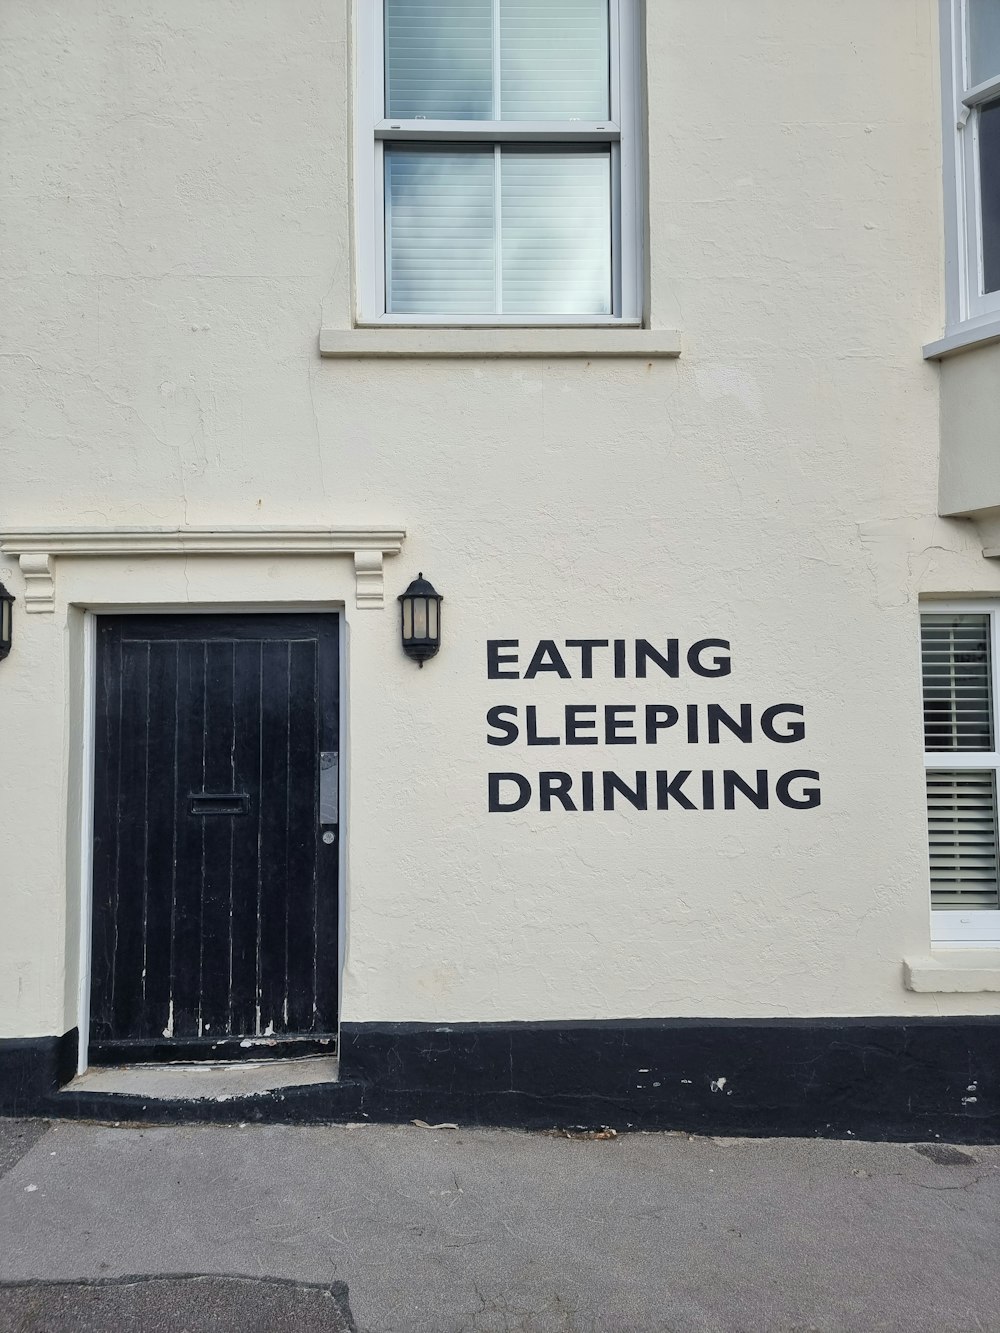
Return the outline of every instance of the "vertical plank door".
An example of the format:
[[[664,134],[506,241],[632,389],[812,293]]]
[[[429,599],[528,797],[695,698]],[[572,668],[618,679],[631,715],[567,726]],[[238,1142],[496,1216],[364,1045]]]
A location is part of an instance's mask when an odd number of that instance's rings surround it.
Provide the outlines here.
[[[91,976],[90,1059],[95,1062],[142,1058],[230,1058],[266,1047],[272,1052],[328,1049],[336,1031],[339,827],[328,781],[338,752],[338,623],[335,615],[167,615],[102,617],[98,624],[93,912]]]

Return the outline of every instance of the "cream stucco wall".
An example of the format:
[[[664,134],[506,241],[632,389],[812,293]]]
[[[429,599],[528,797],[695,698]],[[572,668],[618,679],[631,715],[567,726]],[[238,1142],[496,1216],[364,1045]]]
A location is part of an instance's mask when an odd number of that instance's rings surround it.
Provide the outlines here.
[[[445,594],[445,648],[421,673],[398,653],[395,611],[355,610],[350,563],[341,558],[64,561],[55,615],[18,615],[16,652],[0,668],[0,1036],[59,1032],[76,1022],[78,816],[82,736],[82,606],[344,604],[349,624],[349,874],[344,1019],[457,1020],[988,1012],[991,997],[905,992],[900,960],[929,947],[917,633],[920,593],[1000,593],[1000,578],[967,522],[937,518],[939,372],[919,351],[942,327],[937,21],[934,0],[651,0],[647,7],[650,322],[684,332],[680,360],[320,360],[320,324],[350,325],[350,25],[344,0],[7,0],[1,9],[5,122],[0,524],[375,524],[407,528],[403,555],[387,563],[388,602],[422,568]],[[719,768],[816,769],[822,777],[819,809],[486,813],[489,770]],[[525,749],[487,747],[485,713],[492,704],[694,703],[803,704],[808,732],[801,744]],[[487,639],[728,638],[734,671],[724,679],[487,681]],[[0,577],[24,593],[15,562]]]

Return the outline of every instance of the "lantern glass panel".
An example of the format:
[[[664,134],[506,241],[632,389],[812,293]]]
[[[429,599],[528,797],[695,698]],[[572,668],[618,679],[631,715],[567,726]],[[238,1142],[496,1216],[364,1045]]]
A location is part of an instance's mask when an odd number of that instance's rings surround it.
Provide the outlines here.
[[[11,602],[4,600],[0,602],[0,644],[6,645],[9,644],[11,636]]]
[[[413,636],[413,605],[411,600],[407,598],[402,603],[402,632],[404,640],[410,640]]]
[[[434,599],[429,599],[428,604],[428,637],[435,641],[439,636],[439,603]]]
[[[428,600],[423,597],[414,599],[414,636],[418,639],[427,639],[428,619]]]

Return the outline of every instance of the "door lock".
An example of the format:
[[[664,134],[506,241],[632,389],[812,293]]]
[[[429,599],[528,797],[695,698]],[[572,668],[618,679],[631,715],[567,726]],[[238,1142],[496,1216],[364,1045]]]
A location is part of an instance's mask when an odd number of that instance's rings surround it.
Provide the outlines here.
[[[339,755],[337,750],[320,752],[319,815],[319,824],[326,829],[339,823]],[[324,835],[323,842],[333,842],[333,835]]]

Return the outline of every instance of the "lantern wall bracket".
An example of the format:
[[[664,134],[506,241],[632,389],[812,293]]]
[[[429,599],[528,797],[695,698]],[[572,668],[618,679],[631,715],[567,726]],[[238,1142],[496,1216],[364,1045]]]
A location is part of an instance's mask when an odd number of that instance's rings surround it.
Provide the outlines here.
[[[293,555],[345,555],[353,557],[356,585],[356,604],[359,609],[382,609],[384,605],[383,558],[399,553],[406,534],[404,529],[317,526],[268,528],[38,528],[6,529],[0,533],[0,551],[18,558],[25,584],[24,605],[28,614],[54,612],[57,560],[68,557],[123,557],[179,555],[254,555],[275,557]]]

